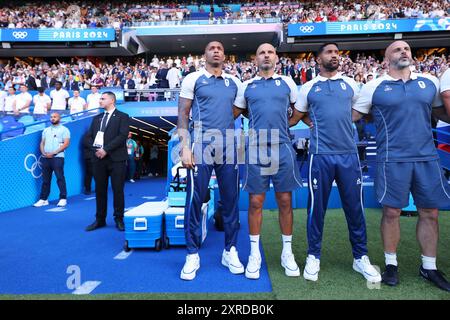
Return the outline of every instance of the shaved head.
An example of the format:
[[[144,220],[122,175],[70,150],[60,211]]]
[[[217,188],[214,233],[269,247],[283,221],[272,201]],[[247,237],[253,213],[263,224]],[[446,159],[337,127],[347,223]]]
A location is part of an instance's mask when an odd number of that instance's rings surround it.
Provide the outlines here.
[[[400,46],[405,46],[409,47],[409,44],[404,41],[400,40],[396,40],[398,41],[395,41],[388,46],[385,51],[385,58],[389,57],[389,56],[394,49]]]
[[[404,41],[395,41],[387,47],[385,53],[385,58],[386,62],[388,62],[391,69],[401,70],[410,66],[413,62],[411,50],[409,44]]]
[[[256,53],[258,55],[260,51],[264,49],[267,50],[274,50],[272,51],[276,52],[276,50],[274,46],[269,43],[264,43],[262,44],[257,48]]]
[[[264,72],[269,72],[269,71],[273,72],[275,69],[276,64],[278,61],[278,57],[276,53],[276,50],[274,46],[268,43],[263,43],[257,48],[256,55],[256,62],[258,66],[259,70],[263,71]]]

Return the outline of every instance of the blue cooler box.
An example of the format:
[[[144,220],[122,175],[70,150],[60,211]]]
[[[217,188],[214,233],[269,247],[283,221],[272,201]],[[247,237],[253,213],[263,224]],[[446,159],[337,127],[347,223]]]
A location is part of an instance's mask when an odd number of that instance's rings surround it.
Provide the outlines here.
[[[124,215],[125,233],[125,240],[124,250],[128,251],[132,248],[154,248],[158,251],[161,250],[163,243],[163,216],[164,212],[168,207],[168,201],[161,201],[159,202],[147,202],[126,212]]]
[[[186,192],[184,191],[169,191],[168,194],[168,203],[170,207],[184,207],[186,203]]]
[[[184,207],[170,207],[165,210],[165,244],[167,249],[171,245],[186,245],[184,229]],[[202,220],[202,243],[206,238],[207,234],[208,214],[208,204],[204,203],[202,206],[202,211],[203,215]]]

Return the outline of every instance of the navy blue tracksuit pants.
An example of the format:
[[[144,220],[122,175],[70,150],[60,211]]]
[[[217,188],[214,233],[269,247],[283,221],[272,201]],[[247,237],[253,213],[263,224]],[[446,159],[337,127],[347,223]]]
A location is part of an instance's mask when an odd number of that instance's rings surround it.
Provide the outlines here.
[[[362,197],[362,178],[358,155],[353,154],[314,154],[310,156],[309,179],[308,216],[307,227],[308,247],[309,245],[308,253],[320,259],[323,230],[325,214],[333,181],[335,180],[338,188],[349,231],[349,236],[352,247],[352,252],[355,259],[358,259],[367,254],[367,244],[366,227]]]
[[[201,245],[202,239],[202,216],[201,207],[209,192],[208,187],[213,168],[217,178],[221,202],[221,212],[223,219],[225,235],[225,249],[228,251],[232,246],[236,246],[238,232],[240,227],[239,222],[239,210],[238,206],[239,190],[239,172],[236,160],[232,161],[226,161],[226,155],[223,149],[223,155],[216,157],[217,150],[206,144],[196,144],[194,149],[195,161],[196,166],[194,170],[188,170],[186,195],[185,218],[185,234],[187,249],[189,254],[197,253]],[[199,159],[200,153],[204,159]],[[234,147],[230,149],[235,153]]]

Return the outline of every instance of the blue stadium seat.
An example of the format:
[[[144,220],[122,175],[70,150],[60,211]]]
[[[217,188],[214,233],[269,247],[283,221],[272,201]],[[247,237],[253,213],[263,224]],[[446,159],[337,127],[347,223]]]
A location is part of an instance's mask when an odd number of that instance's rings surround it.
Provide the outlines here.
[[[23,116],[16,121],[23,123],[25,127],[26,126],[35,122],[34,118],[32,117],[34,116],[29,115],[25,115]]]

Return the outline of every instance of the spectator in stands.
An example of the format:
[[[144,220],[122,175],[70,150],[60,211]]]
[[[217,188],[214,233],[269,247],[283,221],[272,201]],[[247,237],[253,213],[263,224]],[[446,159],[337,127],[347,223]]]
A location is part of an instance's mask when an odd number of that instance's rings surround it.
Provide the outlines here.
[[[26,81],[26,84],[29,90],[33,91],[37,91],[38,86],[36,82],[37,82],[36,75],[36,73],[34,69],[32,69],[31,68],[30,73]]]
[[[16,91],[14,87],[12,86],[8,88],[8,94],[5,98],[4,111],[6,114],[11,114],[15,113],[16,103]]]
[[[180,82],[181,78],[180,75],[180,71],[175,63],[173,63],[171,68],[168,72],[166,78],[168,80],[170,89],[174,89],[180,86]]]
[[[33,101],[34,107],[33,114],[36,116],[46,115],[49,110],[50,110],[51,106],[51,98],[45,93],[45,89],[42,87],[37,88],[38,93],[33,97]]]
[[[95,86],[94,85],[91,89],[91,93],[87,95],[87,109],[90,110],[94,110],[95,108],[95,112],[98,112],[98,108],[100,107],[100,101],[101,95],[98,91],[98,88]]]
[[[27,86],[25,84],[21,84],[19,88],[20,92],[17,96],[16,94],[15,103],[15,114],[28,114],[30,113],[29,108],[32,101],[32,97],[28,90]]]
[[[48,199],[50,192],[52,174],[54,171],[57,179],[58,187],[60,191],[58,207],[64,207],[67,203],[67,198],[66,183],[64,175],[64,163],[65,149],[69,146],[70,138],[70,131],[60,123],[61,116],[56,111],[50,115],[51,126],[46,128],[42,133],[42,137],[40,145],[40,151],[42,155],[41,163],[42,167],[42,173],[43,181],[39,200],[33,205],[36,207],[41,207],[49,204]]]
[[[8,94],[6,90],[0,89],[0,114],[1,114],[5,112],[4,108],[5,110],[5,100]]]
[[[87,109],[87,105],[86,100],[82,97],[80,95],[80,91],[77,89],[73,91],[73,97],[69,98],[68,103],[69,109],[71,114],[79,113]]]
[[[128,73],[126,76],[126,78],[121,81],[121,85],[122,89],[126,90],[131,89],[136,89],[136,84],[134,80],[133,79],[133,75],[132,73]],[[125,96],[126,100],[134,100],[135,96],[136,98],[136,93],[134,92],[125,92]]]
[[[43,88],[48,89],[55,87],[56,81],[56,80],[53,75],[52,71],[48,71],[46,77],[45,76],[42,80],[41,78],[41,85]]]
[[[307,69],[306,74],[306,80],[309,81],[313,79],[319,74],[320,70],[318,66],[316,66],[316,62],[313,60],[311,61],[310,62],[310,67]]]
[[[160,61],[160,68],[157,73],[156,77],[158,81],[158,88],[169,88],[169,83],[167,79],[168,70],[167,65],[163,62],[161,63]]]
[[[62,111],[66,110],[67,106],[67,102],[70,96],[68,92],[64,89],[62,87],[62,82],[60,81],[56,81],[55,85],[55,89],[54,89],[50,92],[50,96],[52,100],[51,110],[58,110]]]
[[[80,90],[79,84],[76,80],[75,82],[73,75],[69,75],[68,79],[65,81],[64,85],[64,89],[66,89],[68,91]]]

